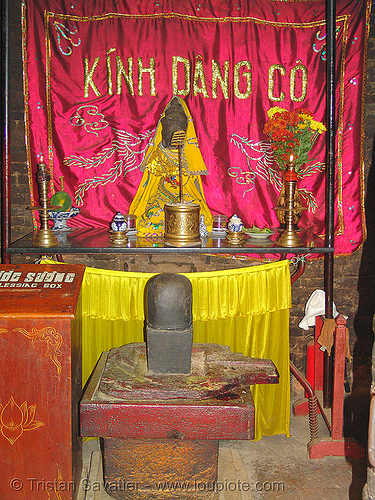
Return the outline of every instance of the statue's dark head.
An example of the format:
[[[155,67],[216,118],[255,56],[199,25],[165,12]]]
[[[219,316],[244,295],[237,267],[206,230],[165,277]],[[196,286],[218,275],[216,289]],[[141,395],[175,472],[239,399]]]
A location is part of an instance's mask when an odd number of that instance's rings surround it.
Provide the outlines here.
[[[182,131],[186,133],[188,121],[187,122],[187,117],[183,108],[177,97],[174,97],[171,101],[165,112],[165,116],[161,119],[162,129],[162,143],[164,147],[169,148],[173,148],[172,141],[173,134],[176,132]]]

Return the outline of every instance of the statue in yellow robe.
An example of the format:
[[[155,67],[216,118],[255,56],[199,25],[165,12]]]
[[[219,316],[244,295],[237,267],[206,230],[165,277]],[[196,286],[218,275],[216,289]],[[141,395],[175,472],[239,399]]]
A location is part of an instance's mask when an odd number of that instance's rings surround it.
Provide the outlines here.
[[[164,229],[164,204],[179,203],[179,154],[178,149],[171,149],[163,144],[163,119],[171,106],[181,105],[187,119],[186,139],[181,149],[182,173],[182,183],[183,201],[189,203],[195,203],[200,205],[200,212],[204,217],[207,228],[211,231],[212,223],[212,216],[206,203],[200,176],[208,174],[199,147],[192,117],[183,99],[175,96],[171,99],[158,123],[155,134],[145,156],[141,166],[143,173],[142,179],[129,209],[129,213],[136,215],[138,236],[162,236]]]

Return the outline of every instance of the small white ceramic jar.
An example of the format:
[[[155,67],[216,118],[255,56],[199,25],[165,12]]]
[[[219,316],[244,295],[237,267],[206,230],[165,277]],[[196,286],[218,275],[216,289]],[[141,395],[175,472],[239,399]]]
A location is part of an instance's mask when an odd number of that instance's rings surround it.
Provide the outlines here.
[[[234,214],[230,219],[228,223],[228,230],[232,232],[239,232],[243,230],[243,225],[242,220],[236,215],[238,214]]]

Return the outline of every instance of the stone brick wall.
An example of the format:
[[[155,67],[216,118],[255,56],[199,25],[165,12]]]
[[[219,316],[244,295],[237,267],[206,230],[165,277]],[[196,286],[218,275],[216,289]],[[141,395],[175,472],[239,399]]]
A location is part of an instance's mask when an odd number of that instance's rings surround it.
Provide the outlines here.
[[[375,126],[375,45],[374,14],[372,14],[368,56],[368,75],[365,114],[365,156],[367,193],[366,198],[366,206],[368,226],[368,238],[362,249],[350,256],[336,258],[334,270],[334,300],[339,311],[347,315],[351,347],[358,363],[369,358],[373,337],[371,325],[375,307],[374,286],[374,254],[375,250],[374,237],[375,216],[374,209],[375,190],[373,156],[373,145]],[[21,0],[11,0],[10,88],[12,210],[12,241],[31,231],[31,217],[26,208],[29,204],[25,147],[22,87],[21,31],[20,23]],[[163,272],[212,270],[247,266],[250,262],[211,256],[196,255],[184,256],[160,255],[119,256],[103,255],[95,256],[68,256],[65,261],[85,264],[96,267],[134,271]],[[324,287],[323,270],[323,260],[308,263],[304,274],[293,287],[293,307],[291,313],[290,344],[292,358],[299,368],[304,368],[307,339],[314,333],[312,329],[306,332],[298,328],[298,323],[303,316],[304,306],[309,296],[315,289]],[[32,262],[33,258],[26,256],[13,257],[14,262]],[[274,339],[277,341],[277,331]]]

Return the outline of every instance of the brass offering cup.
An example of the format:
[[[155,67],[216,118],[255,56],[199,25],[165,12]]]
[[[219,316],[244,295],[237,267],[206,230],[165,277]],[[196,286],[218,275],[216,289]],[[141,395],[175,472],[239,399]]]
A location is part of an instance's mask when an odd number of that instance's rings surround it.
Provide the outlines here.
[[[126,231],[116,231],[111,230],[109,231],[110,235],[110,238],[111,246],[126,246],[128,241],[128,237],[127,236]]]
[[[228,245],[235,246],[239,246],[243,245],[246,239],[247,235],[242,231],[229,231],[228,229],[226,237],[226,242]]]

